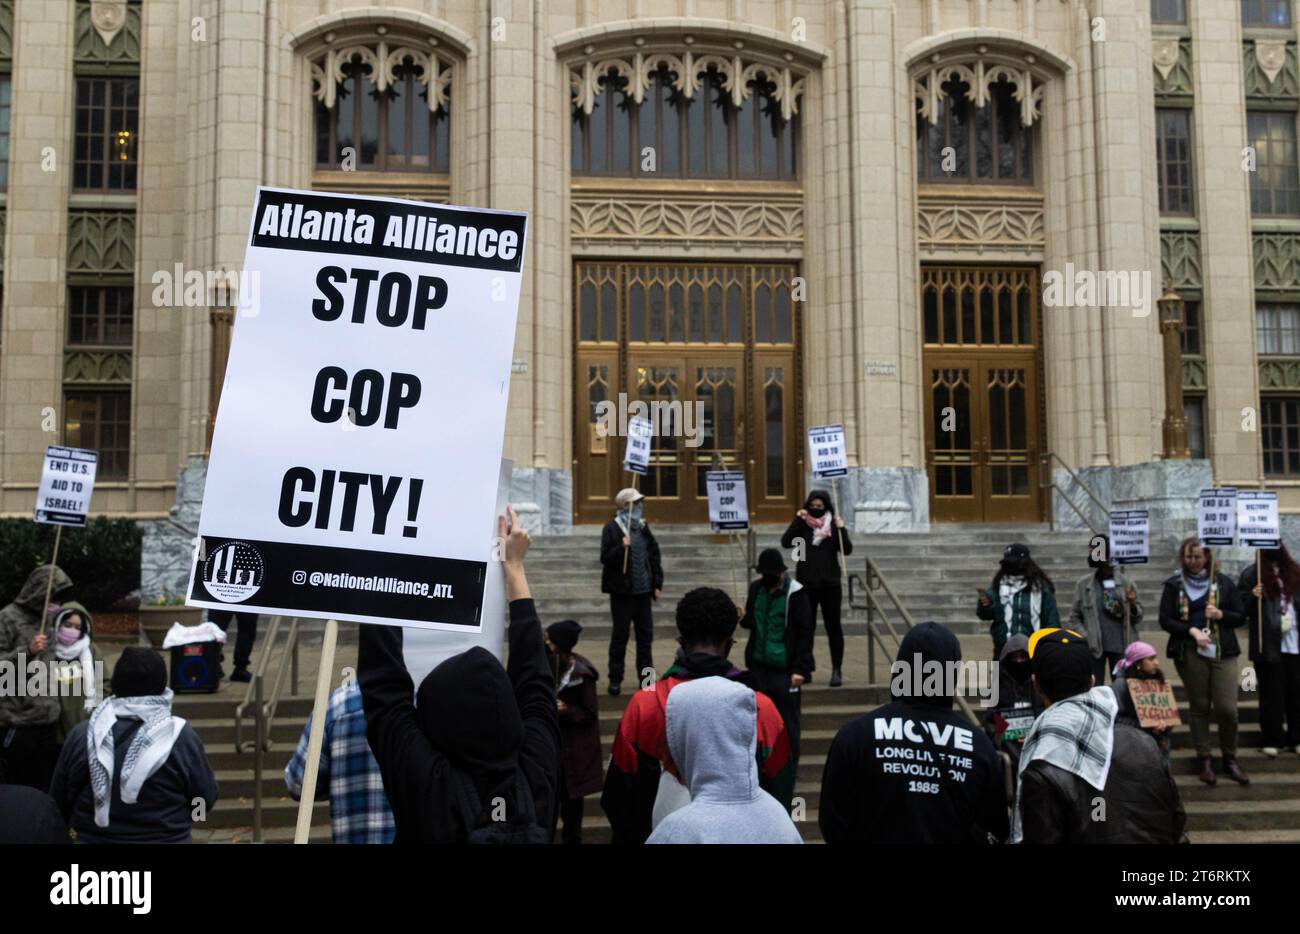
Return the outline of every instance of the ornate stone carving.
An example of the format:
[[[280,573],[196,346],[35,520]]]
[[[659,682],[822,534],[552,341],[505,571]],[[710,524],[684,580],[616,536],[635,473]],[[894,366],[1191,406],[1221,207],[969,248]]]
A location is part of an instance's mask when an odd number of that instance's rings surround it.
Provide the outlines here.
[[[616,191],[574,191],[571,200],[571,235],[575,243],[625,243],[635,241],[665,242],[762,243],[794,248],[801,246],[804,234],[802,197],[797,193],[733,195],[723,200],[689,194],[635,193],[623,189]]]
[[[638,105],[642,102],[646,91],[652,86],[654,74],[664,65],[672,75],[673,87],[690,101],[701,85],[700,75],[715,70],[723,79],[722,88],[730,95],[734,105],[739,108],[752,94],[750,83],[761,76],[775,86],[772,95],[780,104],[783,119],[788,120],[798,111],[799,98],[804,91],[806,78],[790,68],[746,59],[739,55],[699,54],[686,50],[680,55],[664,52],[636,52],[628,56],[587,60],[570,66],[570,80],[574,103],[584,114],[590,114],[611,73],[627,80],[626,91]]]
[[[449,88],[452,77],[452,64],[431,51],[425,51],[408,44],[391,45],[384,39],[371,42],[353,43],[337,49],[327,48],[309,59],[315,97],[331,110],[336,104],[337,85],[345,79],[344,68],[350,62],[359,61],[364,67],[363,73],[368,83],[382,92],[396,81],[395,70],[409,58],[421,70],[416,80],[427,89],[426,97],[429,110],[434,112],[449,105]]]
[[[135,219],[133,213],[109,211],[70,211],[69,219],[68,272],[133,275],[134,262]]]
[[[1042,202],[973,201],[959,197],[926,197],[920,198],[917,219],[917,238],[922,251],[938,250],[979,252],[986,249],[1031,252],[1041,251],[1045,244]]]
[[[1244,77],[1245,93],[1248,97],[1289,98],[1300,96],[1300,69],[1297,65],[1296,42],[1287,40],[1255,39],[1244,42]]]
[[[1182,387],[1185,392],[1203,392],[1208,388],[1207,365],[1204,357],[1183,356],[1182,361]]]
[[[1043,80],[1037,79],[1029,67],[1021,67],[979,56],[971,56],[935,65],[913,77],[913,86],[920,116],[932,125],[937,121],[944,92],[941,86],[953,75],[968,86],[964,95],[980,109],[989,101],[994,83],[1005,81],[1014,85],[1013,99],[1021,104],[1021,125],[1031,126],[1039,113],[1044,87]]]
[[[114,38],[125,24],[127,8],[126,0],[91,0],[90,7],[90,18],[94,28],[106,46],[111,45]]]
[[[76,13],[74,58],[78,65],[124,65],[138,66],[141,60],[140,49],[141,19],[140,6],[119,0],[81,0],[77,4]]]
[[[1157,96],[1180,95],[1190,95],[1193,91],[1193,83],[1191,61],[1191,43],[1189,39],[1181,39],[1174,37],[1158,37],[1153,40],[1154,89]]]
[[[1191,231],[1161,231],[1161,254],[1163,282],[1179,290],[1199,290],[1202,286],[1201,264],[1199,250],[1199,232]]]
[[[1256,289],[1291,290],[1300,289],[1300,234],[1288,233],[1255,233],[1253,239],[1254,280]]]
[[[1258,366],[1260,391],[1279,390],[1294,392],[1300,391],[1300,358],[1290,357],[1261,357]]]
[[[130,384],[132,377],[131,350],[67,349],[64,354],[63,380],[64,384]]]

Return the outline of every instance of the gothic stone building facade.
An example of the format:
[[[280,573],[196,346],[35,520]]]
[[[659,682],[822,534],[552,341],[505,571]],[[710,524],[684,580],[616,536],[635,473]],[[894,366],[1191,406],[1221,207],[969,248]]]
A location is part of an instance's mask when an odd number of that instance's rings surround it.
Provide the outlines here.
[[[29,515],[44,446],[61,442],[102,452],[95,511],[191,524],[231,329],[231,303],[220,289],[158,291],[176,273],[239,270],[256,185],[382,194],[530,212],[531,220],[505,446],[515,465],[513,497],[534,527],[557,531],[605,518],[619,486],[622,439],[595,430],[596,404],[619,397],[704,404],[701,444],[660,438],[645,488],[661,521],[703,522],[703,471],[717,463],[745,470],[756,520],[787,518],[807,489],[804,434],[809,424],[844,423],[851,471],[836,493],[859,530],[922,529],[948,521],[1040,521],[1063,505],[1042,484],[1072,466],[1115,503],[1173,501],[1203,481],[1279,488],[1287,510],[1300,510],[1300,177],[1295,136],[1300,83],[1291,0],[144,0],[0,0],[0,170],[3,174],[3,314],[0,335],[0,511]],[[1160,463],[1164,393],[1156,297],[1169,285],[1185,300],[1183,383],[1194,461]],[[1084,278],[1144,287],[1147,306],[1138,310],[1077,291]]]

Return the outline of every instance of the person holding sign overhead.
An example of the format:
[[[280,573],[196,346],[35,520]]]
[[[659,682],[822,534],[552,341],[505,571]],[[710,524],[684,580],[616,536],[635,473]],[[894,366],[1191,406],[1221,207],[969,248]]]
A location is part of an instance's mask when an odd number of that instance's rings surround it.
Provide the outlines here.
[[[1250,596],[1243,601],[1249,627],[1249,656],[1258,674],[1260,718],[1264,744],[1262,753],[1275,758],[1281,747],[1289,747],[1300,755],[1300,640],[1296,600],[1300,595],[1300,569],[1283,544],[1276,549],[1261,549],[1258,576],[1254,565],[1248,566],[1240,576],[1239,591]]]
[[[664,585],[659,545],[642,517],[644,495],[634,488],[625,488],[616,495],[616,516],[603,528],[600,555],[602,566],[602,593],[609,594],[613,627],[610,644],[608,693],[614,697],[620,693],[625,667],[625,655],[630,626],[635,626],[636,644],[636,673],[638,678],[648,669],[653,670],[652,644],[653,640],[652,600],[658,600]]]
[[[830,494],[821,490],[813,490],[781,538],[782,547],[795,550],[796,580],[803,587],[811,613],[810,624],[815,628],[819,608],[830,647],[832,670],[829,686],[838,688],[842,683],[842,669],[845,643],[841,623],[842,594],[839,555],[851,555],[853,546],[843,520],[835,515]]]
[[[1246,621],[1237,589],[1229,576],[1208,570],[1213,554],[1195,536],[1184,539],[1179,548],[1180,570],[1165,581],[1161,600],[1159,617],[1160,627],[1170,634],[1167,650],[1186,689],[1189,703],[1189,725],[1199,764],[1201,781],[1211,785],[1217,782],[1210,743],[1209,724],[1212,709],[1218,725],[1218,736],[1225,774],[1243,786],[1250,782],[1237,762],[1239,662],[1240,651],[1235,630]]]

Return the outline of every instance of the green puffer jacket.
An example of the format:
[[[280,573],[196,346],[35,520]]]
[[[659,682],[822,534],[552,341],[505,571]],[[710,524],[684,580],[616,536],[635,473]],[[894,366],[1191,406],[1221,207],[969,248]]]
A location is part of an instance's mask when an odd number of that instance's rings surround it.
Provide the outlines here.
[[[40,565],[32,571],[14,601],[0,609],[0,666],[7,670],[0,674],[0,680],[28,677],[26,671],[18,669],[18,664],[30,662],[29,645],[40,628],[40,616],[44,603],[51,565]],[[49,694],[39,697],[32,697],[16,690],[0,690],[0,728],[36,726],[54,723],[59,719],[61,710],[58,698]],[[59,568],[53,565],[53,587],[50,598],[55,603],[72,588],[72,580]],[[53,658],[53,651],[48,647],[38,658],[46,663]],[[54,637],[52,630],[48,626],[45,633],[52,643]]]

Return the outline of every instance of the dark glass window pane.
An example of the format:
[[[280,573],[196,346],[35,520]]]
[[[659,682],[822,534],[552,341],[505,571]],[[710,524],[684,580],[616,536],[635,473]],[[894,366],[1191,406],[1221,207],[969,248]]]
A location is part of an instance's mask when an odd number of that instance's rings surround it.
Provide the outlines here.
[[[771,310],[771,288],[765,284],[761,284],[755,289],[754,296],[755,334],[755,341],[759,343],[770,343],[772,339]]]
[[[600,339],[604,341],[612,341],[617,340],[617,327],[616,323],[617,305],[617,297],[615,288],[612,282],[607,282],[602,285],[601,294],[601,322]]]
[[[632,285],[629,290],[629,340],[636,341],[644,341],[646,338],[645,287],[638,283]]]
[[[739,343],[743,341],[744,317],[741,289],[738,284],[733,284],[728,287],[727,298],[728,342]]]
[[[933,286],[925,288],[923,293],[924,313],[924,343],[939,343],[937,293]]]
[[[593,341],[597,339],[595,286],[589,282],[583,284],[580,289],[579,307],[580,311],[580,340]]]
[[[790,291],[787,286],[781,285],[776,289],[775,324],[775,341],[781,343],[793,343],[792,328],[792,318],[790,296]]]

